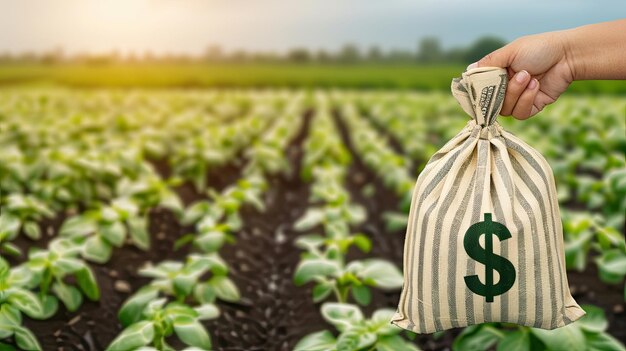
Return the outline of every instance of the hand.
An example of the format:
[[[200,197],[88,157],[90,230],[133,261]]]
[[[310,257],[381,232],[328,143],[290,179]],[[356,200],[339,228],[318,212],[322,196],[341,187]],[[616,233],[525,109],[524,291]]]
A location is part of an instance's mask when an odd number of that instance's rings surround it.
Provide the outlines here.
[[[512,116],[518,119],[527,119],[542,110],[545,106],[554,102],[564,92],[574,79],[573,65],[569,57],[565,31],[560,31],[522,37],[499,49],[489,54],[467,68],[491,66],[507,68],[509,81],[503,106],[500,114],[504,116]]]

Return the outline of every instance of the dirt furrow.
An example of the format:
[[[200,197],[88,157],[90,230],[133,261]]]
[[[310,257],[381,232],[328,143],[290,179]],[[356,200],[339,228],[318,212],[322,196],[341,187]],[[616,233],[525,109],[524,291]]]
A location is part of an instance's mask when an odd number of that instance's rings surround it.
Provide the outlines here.
[[[270,177],[269,187],[265,195],[266,210],[262,213],[247,207],[243,209],[242,217],[244,222],[243,229],[236,234],[237,243],[223,248],[220,252],[231,267],[231,276],[241,291],[243,301],[235,304],[219,303],[222,314],[219,320],[210,321],[206,324],[214,338],[214,347],[218,350],[291,350],[300,338],[309,333],[326,327],[316,306],[312,302],[310,288],[296,287],[292,280],[293,274],[299,260],[300,250],[293,245],[299,234],[292,229],[292,225],[308,208],[309,186],[300,180],[300,171],[303,152],[303,143],[306,138],[313,115],[310,111],[306,115],[302,128],[288,147],[287,154],[292,170],[291,174]]]

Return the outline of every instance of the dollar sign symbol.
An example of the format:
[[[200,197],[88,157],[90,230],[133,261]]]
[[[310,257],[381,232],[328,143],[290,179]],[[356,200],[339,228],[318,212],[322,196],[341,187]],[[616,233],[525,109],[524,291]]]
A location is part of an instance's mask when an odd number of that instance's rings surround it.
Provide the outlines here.
[[[464,278],[466,284],[471,291],[479,295],[486,297],[486,302],[494,302],[493,297],[502,294],[509,290],[515,282],[516,272],[512,263],[506,259],[493,253],[493,235],[497,236],[501,241],[511,238],[509,230],[502,224],[497,222],[493,222],[491,213],[484,213],[484,221],[476,223],[469,227],[464,236],[464,247],[468,255],[485,266],[485,284],[482,284],[478,275],[466,276]],[[500,279],[496,285],[493,282],[494,269],[498,271]],[[482,234],[485,234],[485,248],[480,247],[479,239]]]

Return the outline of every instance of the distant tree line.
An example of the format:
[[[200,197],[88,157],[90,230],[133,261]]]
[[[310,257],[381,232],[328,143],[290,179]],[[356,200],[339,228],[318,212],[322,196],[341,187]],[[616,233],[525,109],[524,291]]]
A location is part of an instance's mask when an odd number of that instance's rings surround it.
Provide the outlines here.
[[[337,50],[313,50],[302,47],[290,49],[283,53],[236,50],[227,52],[217,45],[210,45],[202,55],[172,54],[162,54],[158,55],[148,52],[139,55],[135,54],[122,55],[115,51],[105,54],[76,54],[68,55],[60,48],[41,53],[28,52],[19,54],[0,54],[0,63],[27,62],[48,64],[65,63],[106,64],[119,63],[167,63],[195,63],[208,62],[261,63],[286,62],[302,64],[315,63],[341,64],[376,63],[412,63],[427,64],[450,63],[470,63],[476,61],[488,53],[507,44],[504,40],[497,37],[487,36],[478,39],[465,47],[455,47],[447,50],[443,49],[438,38],[432,37],[426,37],[420,40],[415,49],[400,49],[384,50],[375,45],[366,48],[362,48],[354,44],[346,44]]]

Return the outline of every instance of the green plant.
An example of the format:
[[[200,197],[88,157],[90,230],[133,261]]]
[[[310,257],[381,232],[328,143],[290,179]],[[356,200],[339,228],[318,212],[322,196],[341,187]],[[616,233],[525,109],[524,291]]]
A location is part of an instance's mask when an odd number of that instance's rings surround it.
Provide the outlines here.
[[[153,278],[152,282],[142,288],[125,301],[117,315],[125,329],[109,346],[108,350],[133,350],[141,346],[152,345],[161,350],[172,350],[164,340],[174,332],[187,345],[210,349],[210,340],[208,334],[199,322],[201,320],[215,318],[220,314],[215,302],[217,298],[227,301],[238,301],[241,295],[234,283],[226,276],[228,269],[223,260],[215,253],[190,255],[185,263],[170,261],[162,262],[156,266],[148,266],[140,270],[140,275]],[[206,279],[200,279],[210,272],[212,277]],[[167,303],[170,296],[174,301]]]
[[[178,248],[187,243],[191,242],[203,252],[217,252],[225,242],[234,243],[235,239],[232,233],[240,229],[242,223],[239,214],[240,207],[246,204],[252,204],[258,211],[263,211],[265,207],[261,197],[267,186],[263,177],[257,174],[250,174],[249,176],[238,181],[235,185],[227,187],[221,194],[211,190],[209,191],[210,201],[199,201],[186,208],[181,221],[186,224],[195,223],[196,232],[185,235],[176,241],[175,248]]]
[[[7,240],[11,240],[17,236],[21,229],[25,235],[34,240],[41,238],[41,231],[37,222],[44,218],[54,217],[54,213],[46,203],[32,195],[14,194],[8,195],[5,199],[0,198],[0,205],[2,205],[2,213],[0,216],[0,242]]]
[[[321,312],[325,320],[336,328],[339,334],[336,338],[331,331],[321,331],[307,335],[296,344],[294,351],[350,351],[367,350],[390,351],[418,351],[417,347],[407,342],[399,335],[403,330],[389,323],[394,311],[389,309],[380,309],[374,312],[370,319],[365,319],[360,309],[356,306],[343,303],[326,303],[322,305]]]
[[[367,305],[371,302],[371,294],[370,287],[374,287],[389,290],[401,288],[403,281],[402,274],[394,264],[382,259],[369,259],[352,261],[346,264],[344,254],[335,240],[313,235],[299,238],[297,242],[298,247],[308,250],[302,256],[294,274],[294,283],[299,286],[311,281],[316,283],[313,289],[313,299],[315,303],[323,300],[333,293],[335,298],[339,302],[347,302],[350,294],[358,304]],[[354,236],[349,238],[349,244],[341,243],[346,250],[353,243],[359,245],[363,248],[369,248],[369,240],[362,236]]]
[[[57,307],[56,298],[62,301],[66,308],[70,311],[77,311],[83,300],[83,295],[93,301],[97,301],[101,295],[94,274],[87,264],[78,257],[81,249],[80,245],[68,239],[57,238],[50,242],[47,250],[30,249],[28,260],[25,265],[33,274],[29,284],[39,288],[39,297],[44,307],[44,315],[48,317],[55,313]],[[77,287],[66,283],[65,278],[70,275],[75,277]]]
[[[22,312],[34,319],[43,319],[46,314],[44,310],[45,308],[39,298],[26,287],[29,282],[32,278],[32,273],[23,267],[10,269],[8,263],[0,257],[0,340],[13,337],[18,346],[25,350],[42,350],[36,337],[30,330],[22,326]],[[0,341],[0,349],[12,350],[11,346]]]
[[[115,200],[108,206],[102,206],[97,209],[89,210],[68,219],[64,222],[59,232],[61,236],[74,239],[82,243],[82,254],[85,258],[98,263],[104,263],[109,260],[114,247],[121,247],[125,242],[128,235],[136,246],[144,250],[149,248],[150,242],[147,219],[145,215],[140,215],[137,204],[128,198],[120,198]]]
[[[460,335],[456,338],[453,344],[453,351],[476,351],[483,350],[497,346],[497,351],[507,351],[511,350],[522,351],[557,351],[564,350],[581,351],[592,350],[615,351],[625,351],[626,347],[605,332],[608,326],[603,310],[593,306],[586,305],[582,308],[588,313],[583,318],[569,325],[553,330],[549,330],[518,326],[514,324],[498,323],[488,323],[470,326],[464,329]]]
[[[118,351],[135,350],[143,346],[152,345],[158,350],[169,351],[176,350],[168,345],[165,339],[175,333],[178,338],[187,345],[198,347],[202,350],[209,350],[211,346],[210,337],[200,321],[217,317],[219,313],[216,307],[209,309],[206,305],[201,312],[180,302],[173,302],[167,303],[167,299],[161,298],[149,302],[143,310],[139,311],[141,320],[128,325],[107,348],[108,351]]]

